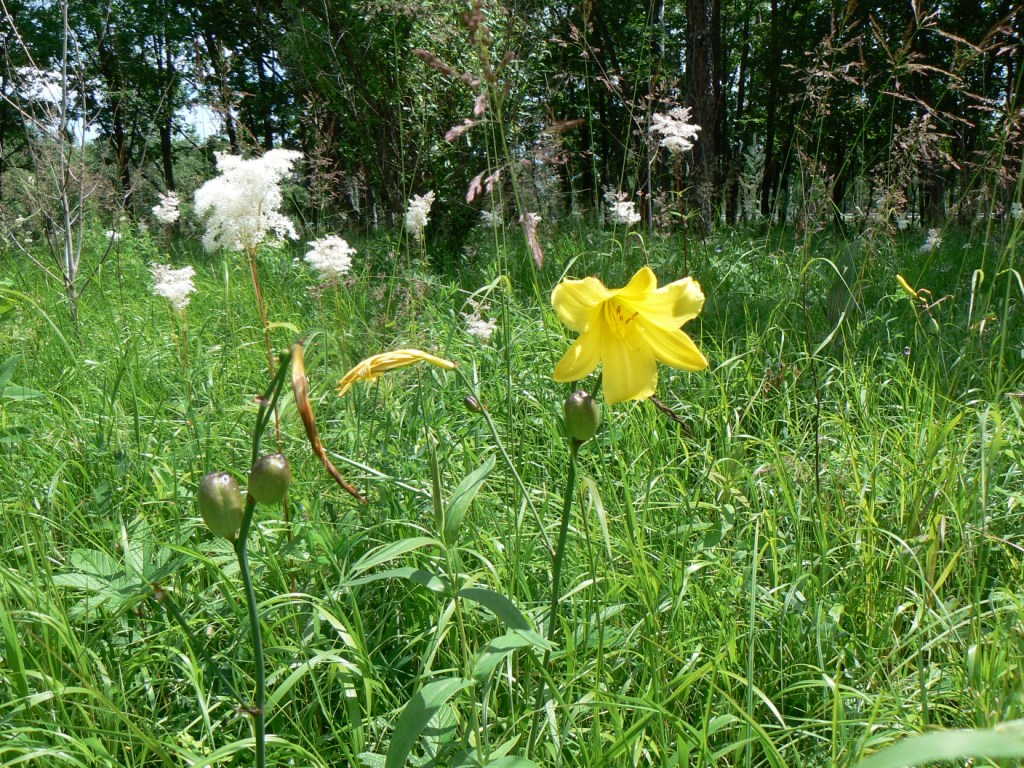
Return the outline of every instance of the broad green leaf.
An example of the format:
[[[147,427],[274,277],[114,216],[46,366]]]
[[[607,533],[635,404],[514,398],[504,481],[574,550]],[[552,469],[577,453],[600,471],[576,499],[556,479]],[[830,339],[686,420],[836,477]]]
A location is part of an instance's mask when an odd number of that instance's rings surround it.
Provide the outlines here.
[[[44,393],[16,384],[10,384],[0,391],[0,395],[5,399],[19,401],[34,399],[44,397]]]
[[[379,572],[347,581],[344,585],[349,587],[361,585],[392,578],[399,578],[415,582],[435,592],[445,592],[448,588],[449,582],[442,577],[419,568],[407,566]]]
[[[889,746],[857,764],[857,768],[901,768],[937,761],[950,761],[972,758],[994,759],[1001,758],[1024,758],[1024,720],[1014,720],[990,730],[973,729],[941,731],[907,737]]]
[[[524,757],[510,755],[498,758],[487,763],[484,768],[538,768],[536,763]]]
[[[495,457],[492,455],[478,468],[461,481],[454,491],[445,509],[444,524],[442,532],[442,539],[446,546],[452,546],[456,543],[459,529],[466,514],[472,502],[486,479],[495,466]]]
[[[511,632],[491,640],[479,651],[472,673],[474,678],[482,683],[488,679],[502,660],[517,649],[533,645],[530,639],[519,633]]]
[[[440,708],[456,693],[473,685],[474,681],[464,678],[446,678],[430,682],[417,691],[402,711],[394,730],[385,763],[385,768],[404,768],[407,758],[427,725]]]
[[[428,546],[437,546],[439,541],[430,537],[411,537],[377,547],[366,554],[353,565],[353,572],[361,573],[412,551]]]
[[[483,606],[491,612],[511,629],[517,630],[532,631],[533,627],[512,601],[506,597],[488,589],[471,587],[462,589],[457,593],[459,597],[473,601]]]
[[[1,320],[18,306],[18,302],[10,299],[2,299],[0,302],[0,320]]]
[[[499,756],[485,763],[480,763],[475,751],[468,751],[461,754],[450,768],[538,768],[537,764],[527,758],[509,755]]]
[[[0,364],[0,392],[1,394],[12,378],[14,370],[21,358],[21,355],[13,355]]]

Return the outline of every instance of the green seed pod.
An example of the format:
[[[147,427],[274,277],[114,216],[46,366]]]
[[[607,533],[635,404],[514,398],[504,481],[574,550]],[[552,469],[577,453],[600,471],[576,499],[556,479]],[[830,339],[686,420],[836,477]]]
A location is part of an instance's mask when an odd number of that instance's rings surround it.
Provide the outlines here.
[[[600,425],[602,416],[601,406],[586,391],[576,390],[564,401],[564,410],[566,429],[570,438],[579,442],[583,442],[593,437],[596,433]]]
[[[292,479],[289,463],[284,455],[280,453],[275,453],[260,457],[253,465],[250,471],[248,482],[248,491],[258,503],[271,506],[281,503],[285,498]]]
[[[233,476],[225,472],[211,472],[202,479],[198,489],[197,500],[200,513],[206,525],[214,534],[232,541],[236,539],[244,517],[245,503],[238,483]]]

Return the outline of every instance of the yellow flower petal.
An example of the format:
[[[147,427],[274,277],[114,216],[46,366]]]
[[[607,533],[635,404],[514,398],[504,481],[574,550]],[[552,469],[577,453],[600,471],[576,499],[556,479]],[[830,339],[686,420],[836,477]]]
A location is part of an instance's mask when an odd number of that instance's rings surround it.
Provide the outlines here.
[[[636,307],[646,322],[667,330],[674,330],[696,317],[703,308],[704,295],[698,282],[688,277],[669,284],[654,291],[645,297],[642,306]]]
[[[408,366],[420,361],[429,363],[445,370],[451,370],[457,367],[455,363],[415,349],[400,349],[372,356],[362,361],[348,372],[340,381],[338,387],[339,396],[344,395],[356,381],[372,381],[387,371]]]
[[[655,273],[649,267],[644,266],[637,271],[625,287],[617,291],[612,291],[622,300],[631,302],[642,301],[646,301],[647,295],[654,291],[657,287],[657,279]]]
[[[563,356],[556,367],[553,376],[554,380],[558,382],[573,382],[582,379],[594,371],[600,361],[601,346],[599,337],[600,329],[596,328],[588,333],[582,334]]]
[[[644,335],[655,358],[662,363],[678,369],[690,371],[699,371],[708,367],[708,361],[688,335],[680,329],[667,330],[656,326],[644,326]]]
[[[612,404],[629,400],[644,399],[654,394],[657,383],[657,364],[654,356],[644,344],[635,349],[606,334],[601,347],[601,360],[603,367],[603,385],[606,403]]]
[[[587,329],[596,315],[602,303],[613,294],[597,278],[589,277],[581,280],[566,279],[561,282],[554,288],[551,298],[552,305],[564,325],[571,330],[581,333]]]

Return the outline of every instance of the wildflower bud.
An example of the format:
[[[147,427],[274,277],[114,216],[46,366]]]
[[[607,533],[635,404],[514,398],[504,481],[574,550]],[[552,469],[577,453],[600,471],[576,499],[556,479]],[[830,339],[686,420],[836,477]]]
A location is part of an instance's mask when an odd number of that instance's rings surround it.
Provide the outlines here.
[[[238,483],[233,476],[225,472],[211,472],[202,479],[198,489],[197,500],[200,513],[206,525],[214,534],[235,541],[244,516],[245,503]]]
[[[588,440],[596,434],[601,422],[601,407],[590,394],[582,390],[575,390],[565,401],[563,406],[567,433],[571,439],[581,442]]]
[[[292,478],[289,463],[283,454],[279,453],[264,455],[254,463],[250,471],[248,491],[258,503],[270,506],[281,503],[285,498]]]
[[[473,395],[467,395],[463,401],[464,406],[470,411],[474,413],[480,414],[483,410],[478,400]]]

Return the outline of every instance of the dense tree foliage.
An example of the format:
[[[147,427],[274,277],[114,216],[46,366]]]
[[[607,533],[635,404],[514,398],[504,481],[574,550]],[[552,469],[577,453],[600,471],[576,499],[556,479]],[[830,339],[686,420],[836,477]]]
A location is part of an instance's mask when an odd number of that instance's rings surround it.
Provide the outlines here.
[[[5,5],[2,135],[4,168],[32,162],[18,153],[26,137],[25,67],[56,72],[67,57],[83,71],[83,90],[75,104],[98,142],[111,185],[130,214],[140,190],[174,189],[182,150],[201,145],[253,153],[279,146],[301,148],[309,159],[310,218],[355,217],[365,226],[391,221],[412,194],[436,188],[450,201],[448,227],[468,219],[472,206],[461,203],[474,176],[502,171],[496,193],[510,214],[601,208],[603,195],[624,193],[637,200],[648,221],[690,213],[708,225],[771,217],[813,225],[840,214],[937,220],[1006,211],[1014,196],[1020,156],[1020,9],[1010,0],[959,0],[943,3],[870,3],[811,0],[559,1],[489,0],[458,6],[397,0],[289,0],[285,3],[218,1],[197,6],[166,0],[118,0],[70,6],[69,50],[63,53],[57,0]],[[660,152],[650,132],[652,115],[686,104],[702,130],[698,144],[683,161]],[[220,116],[216,135],[196,136],[186,108],[199,106]]]

